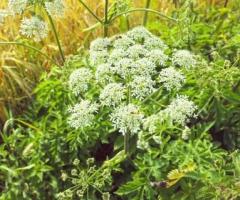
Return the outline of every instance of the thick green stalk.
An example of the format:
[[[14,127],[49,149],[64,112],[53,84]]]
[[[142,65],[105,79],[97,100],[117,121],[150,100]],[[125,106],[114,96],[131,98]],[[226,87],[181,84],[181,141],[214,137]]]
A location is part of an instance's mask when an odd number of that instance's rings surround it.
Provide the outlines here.
[[[173,2],[175,6],[175,8],[178,8],[179,3],[178,0],[173,0]]]
[[[130,134],[128,131],[126,134],[125,132],[124,139],[124,150],[126,155],[128,156],[129,155],[130,147],[129,149],[130,145],[129,144]]]
[[[130,145],[129,143],[130,137],[130,132],[128,129],[124,135],[124,149],[126,156],[129,156],[130,151],[130,147],[129,149]],[[131,92],[130,87],[128,87],[127,92],[127,101],[129,105],[131,102]]]
[[[50,24],[52,28],[54,35],[55,38],[57,43],[58,47],[61,57],[63,63],[65,62],[65,58],[64,55],[60,42],[57,32],[55,25],[52,18],[50,14],[49,15],[47,11],[47,15],[49,19]]]
[[[108,12],[109,0],[105,0],[105,4],[104,17],[104,28],[103,26],[104,30],[104,37],[107,37],[108,35]]]
[[[88,11],[96,20],[102,24],[103,24],[103,21],[90,9],[82,0],[78,0]]]
[[[130,30],[130,24],[128,15],[125,15],[126,22],[127,28],[127,30]]]
[[[27,48],[35,51],[48,59],[53,63],[59,66],[56,62],[55,60],[54,60],[46,54],[44,53],[40,50],[30,45],[25,44],[20,42],[13,42],[15,41],[9,42],[4,42],[0,41],[0,45],[16,45],[23,46]]]
[[[148,13],[149,12],[145,11],[143,21],[143,26],[146,26],[147,25],[148,17]],[[146,4],[145,8],[148,9],[149,9],[151,2],[151,0],[147,0],[146,3]]]
[[[226,8],[228,4],[228,0],[225,0],[224,7]]]

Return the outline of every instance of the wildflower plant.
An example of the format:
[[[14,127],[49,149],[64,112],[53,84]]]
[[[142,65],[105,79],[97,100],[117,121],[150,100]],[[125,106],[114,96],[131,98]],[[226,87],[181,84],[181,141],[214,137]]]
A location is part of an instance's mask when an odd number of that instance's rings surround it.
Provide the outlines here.
[[[98,38],[90,44],[89,59],[84,66],[72,72],[69,79],[69,88],[77,97],[79,102],[70,109],[69,123],[73,128],[77,128],[81,131],[85,132],[86,125],[93,131],[98,132],[99,124],[107,124],[109,134],[114,130],[122,134],[124,137],[125,150],[128,154],[129,140],[134,134],[138,135],[141,131],[141,138],[147,137],[152,134],[152,136],[158,132],[162,124],[168,124],[169,127],[177,127],[184,128],[186,123],[193,117],[197,107],[187,96],[183,96],[179,94],[185,82],[184,71],[189,70],[185,64],[181,67],[175,66],[177,62],[181,66],[182,63],[186,63],[187,58],[183,56],[182,60],[174,51],[171,59],[171,54],[166,54],[167,45],[159,38],[155,36],[143,27],[137,27],[124,34],[110,38]],[[163,98],[168,94],[168,105],[159,107],[160,109],[153,112],[152,106],[159,106]],[[186,56],[192,56],[191,67],[197,62],[189,51]],[[159,143],[161,136],[154,136],[155,140]],[[81,107],[86,101],[88,106]],[[95,104],[99,106],[97,111]]]
[[[49,29],[49,24],[52,29],[54,35],[61,55],[63,63],[65,59],[56,28],[54,23],[53,18],[59,18],[64,16],[65,4],[64,0],[56,0],[52,1],[46,0],[41,1],[29,0],[8,0],[7,7],[3,10],[0,11],[0,24],[4,23],[4,19],[9,16],[24,15],[22,14],[31,12],[31,17],[23,17],[20,27],[20,33],[24,36],[37,42],[43,41],[48,35]],[[46,23],[46,15],[50,23]],[[35,49],[33,46],[31,49]],[[14,44],[19,44],[18,42]],[[27,45],[22,45],[25,46]]]

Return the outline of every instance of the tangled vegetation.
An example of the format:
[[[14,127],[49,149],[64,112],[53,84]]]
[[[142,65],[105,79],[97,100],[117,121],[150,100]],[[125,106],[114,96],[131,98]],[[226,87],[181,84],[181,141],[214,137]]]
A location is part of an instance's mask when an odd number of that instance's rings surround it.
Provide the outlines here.
[[[135,2],[126,0],[105,2],[102,19],[85,1],[78,1],[97,23],[89,27],[87,31],[100,30],[97,37],[93,37],[72,55],[68,55],[60,33],[55,25],[60,22],[70,2],[61,0],[48,1],[8,0],[7,9],[0,11],[0,23],[4,23],[7,17],[20,17],[24,11],[27,17],[21,18],[20,33],[24,39],[13,41],[1,41],[5,45],[18,45],[28,49],[29,59],[39,58],[35,65],[43,62],[37,55],[43,56],[50,64],[51,68],[39,76],[39,69],[33,72],[32,65],[26,73],[39,80],[31,95],[33,84],[25,83],[29,87],[26,92],[32,98],[27,100],[26,110],[17,116],[9,107],[4,107],[10,113],[8,119],[2,127],[0,141],[0,200],[34,199],[39,200],[51,199],[68,200],[82,199],[87,200],[166,200],[170,199],[203,200],[236,200],[240,198],[240,136],[240,89],[239,46],[238,1],[230,3],[226,1],[218,7],[217,2],[208,11],[208,18],[203,13],[203,9],[197,1],[174,1],[170,11],[166,13],[151,9],[151,5],[157,8],[156,3],[146,0],[144,8],[134,7]],[[49,35],[51,33],[57,48],[53,55],[47,54],[39,48]],[[132,20],[139,17],[135,12],[142,12],[141,25],[131,25],[130,14],[133,13]],[[120,30],[113,28],[115,19],[119,19]]]

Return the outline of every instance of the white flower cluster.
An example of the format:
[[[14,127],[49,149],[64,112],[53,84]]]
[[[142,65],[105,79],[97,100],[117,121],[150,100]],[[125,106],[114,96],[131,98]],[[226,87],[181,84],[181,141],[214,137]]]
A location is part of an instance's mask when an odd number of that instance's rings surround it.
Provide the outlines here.
[[[11,14],[15,15],[16,14],[21,14],[25,9],[27,5],[28,1],[29,0],[8,0],[8,9],[11,13]]]
[[[141,129],[140,126],[141,126],[144,115],[142,114],[137,106],[133,104],[129,104],[126,106],[121,106],[116,109],[111,115],[111,120],[115,128],[119,130],[123,135],[127,133],[127,132],[132,133],[136,133]]]
[[[90,48],[90,52],[95,51],[100,51],[107,50],[108,48],[111,44],[110,40],[107,38],[99,38],[95,40],[91,43]]]
[[[178,90],[183,86],[181,85],[185,82],[185,78],[182,73],[178,71],[174,68],[173,67],[169,67],[164,69],[160,72],[159,78],[159,82],[163,83],[163,86],[169,91],[174,90],[172,89]]]
[[[159,49],[155,49],[151,51],[150,51],[148,56],[150,60],[154,63],[159,66],[163,66],[165,65],[167,60],[168,60],[168,56],[165,54],[164,54],[163,50]]]
[[[8,0],[8,5],[6,9],[4,9],[0,10],[0,26],[4,21],[4,19],[8,16],[13,15],[13,16],[17,14],[22,14],[26,7],[27,7],[28,1],[29,0]]]
[[[120,104],[126,97],[126,88],[120,83],[111,83],[106,86],[105,87],[101,92],[100,96],[99,97],[100,100],[102,105],[110,106],[114,106],[114,107]]]
[[[147,37],[145,40],[144,45],[146,49],[151,50],[156,49],[160,49],[165,50],[167,47],[165,43],[159,38],[155,36],[151,36],[153,37]]]
[[[192,116],[196,108],[195,105],[184,96],[179,96],[165,109],[145,119],[140,106],[143,100],[154,93],[158,89],[163,86],[170,92],[174,89],[179,90],[185,81],[185,77],[180,70],[176,70],[173,66],[178,65],[189,67],[189,63],[183,65],[178,59],[177,51],[171,60],[165,53],[166,45],[158,38],[142,27],[136,27],[125,34],[111,38],[99,38],[91,43],[89,52],[90,66],[91,70],[87,68],[80,68],[72,73],[69,80],[69,85],[74,94],[79,95],[83,98],[89,99],[88,103],[93,101],[98,102],[102,110],[106,107],[110,116],[110,120],[114,128],[118,129],[123,135],[128,132],[133,134],[139,132],[144,131],[152,134],[156,132],[159,126],[168,119],[172,122],[182,125]],[[83,108],[79,103],[77,107],[72,109],[71,123],[75,128],[84,127],[84,123],[89,125],[93,118],[93,114],[96,110],[87,112],[88,106],[91,110],[93,108],[88,105]],[[161,142],[160,137],[154,137],[154,141]],[[88,92],[90,85],[92,89]],[[194,63],[193,59],[190,63]],[[89,118],[83,116],[91,116]],[[187,59],[184,56],[183,60]],[[72,111],[77,109],[77,112]],[[194,58],[191,53],[192,59]]]
[[[39,42],[47,37],[49,31],[47,23],[42,20],[39,17],[35,16],[30,17],[32,18],[23,18],[20,27],[20,33],[25,36],[29,38],[33,38],[34,42]],[[8,16],[13,16],[18,14],[22,14],[27,7],[29,5],[33,5],[35,1],[29,0],[8,0],[8,5],[6,9],[4,10],[0,10],[0,24],[4,22],[4,19]],[[45,3],[45,7],[48,14],[54,17],[62,17],[64,16],[65,6],[64,0],[55,0],[51,1],[46,1]]]
[[[176,51],[175,51],[172,57],[172,61],[174,65],[176,65],[190,69],[191,68],[196,66],[196,60],[194,56],[190,51],[186,50],[178,50]]]
[[[101,51],[91,51],[90,58],[90,63],[93,65],[97,65],[101,64],[106,63],[107,59],[108,61],[109,55],[107,50],[103,50]]]
[[[157,73],[156,68],[159,66],[164,66],[168,58],[164,53],[166,46],[160,39],[153,35],[143,27],[137,27],[123,35],[121,35],[111,39],[107,38],[99,38],[92,42],[90,46],[90,64],[97,68],[98,74],[104,71],[105,76],[107,74],[111,76],[117,75],[124,79],[131,81],[133,76],[140,76],[153,75]],[[102,69],[102,64],[109,64],[106,70]],[[111,80],[111,78],[104,77],[103,83],[106,80]],[[102,81],[99,75],[96,75],[101,83]]]
[[[110,68],[112,68],[110,64],[102,64],[98,66],[95,73],[95,77],[97,82],[102,84],[106,84],[111,82],[113,80],[112,77],[112,71],[114,71]]]
[[[143,99],[147,96],[154,92],[156,89],[154,88],[155,84],[155,81],[150,78],[152,77],[148,76],[135,76],[135,77],[131,83],[129,84],[131,89],[132,95],[138,99],[142,100]]]
[[[144,41],[152,37],[154,37],[151,32],[148,31],[148,30],[141,26],[137,27],[136,27],[128,32],[127,33],[126,35],[128,35],[126,36],[138,43],[144,43]]]
[[[113,46],[115,49],[121,49],[125,51],[126,50],[130,47],[135,44],[134,40],[133,40],[127,36],[126,35],[122,35],[120,36],[118,37],[120,38],[115,39]]]
[[[60,18],[64,16],[65,7],[65,3],[64,0],[55,0],[52,2],[45,2],[45,6],[47,11],[51,16]]]
[[[91,103],[91,102],[87,100],[83,100],[78,104],[77,104],[69,109],[69,111],[71,114],[69,118],[69,123],[71,127],[76,128],[83,128],[92,125],[94,117],[94,113],[96,113],[98,109],[98,105],[95,103]]]
[[[173,123],[184,126],[187,121],[192,117],[196,117],[195,116],[194,112],[196,111],[197,107],[194,103],[195,102],[189,101],[187,97],[182,95],[183,96],[177,96],[177,98],[172,101],[164,110],[159,111],[159,112],[148,117],[144,119],[143,123],[143,127],[145,131],[146,130],[151,134],[156,133],[157,129],[161,126],[164,121],[169,121],[169,119],[171,123]],[[185,125],[185,133],[183,133],[183,137],[186,136],[186,132],[189,132],[189,128]]]
[[[128,58],[124,58],[122,59],[118,62],[117,62],[115,67],[114,69],[116,73],[117,74],[124,79],[128,79],[132,77],[133,75],[134,77],[135,71],[137,68],[137,66],[135,62],[131,59]]]
[[[46,38],[48,34],[48,27],[47,23],[38,18],[39,17],[34,16],[30,18],[24,18],[22,21],[20,29],[21,34],[22,34],[30,38],[33,38],[34,41],[38,42]]]
[[[0,10],[0,26],[2,24],[7,16],[9,16],[9,11],[7,10],[2,10],[4,9]]]
[[[187,121],[188,123],[189,118],[194,117],[194,112],[196,111],[197,107],[192,101],[188,100],[188,97],[186,96],[180,95],[182,96],[177,96],[177,98],[172,101],[170,105],[163,111],[168,118],[170,120],[174,123],[184,125]]]
[[[90,69],[86,68],[83,67],[83,68],[76,69],[76,70],[72,72],[69,78],[69,86],[71,90],[72,90],[75,95],[78,95],[88,90],[88,86],[90,82],[93,77],[93,75]]]
[[[135,44],[137,45],[134,45],[128,48],[127,53],[129,57],[129,58],[134,60],[139,59],[144,57],[148,54],[148,50],[144,48],[144,46],[139,44]]]

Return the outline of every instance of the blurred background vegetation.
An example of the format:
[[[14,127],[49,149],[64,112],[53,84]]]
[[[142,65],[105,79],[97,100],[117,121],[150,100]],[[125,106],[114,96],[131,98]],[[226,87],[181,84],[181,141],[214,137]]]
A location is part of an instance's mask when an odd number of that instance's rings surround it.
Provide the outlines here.
[[[237,0],[204,0],[192,1],[186,6],[186,1],[176,0],[151,0],[150,8],[157,10],[168,16],[172,16],[180,21],[177,24],[150,13],[149,14],[150,19],[148,25],[149,29],[159,35],[170,44],[183,47],[187,43],[190,50],[198,49],[206,56],[211,57],[211,52],[216,50],[220,53],[227,59],[231,59],[239,55],[237,51],[240,41],[240,37],[238,29],[240,2]],[[35,51],[18,45],[10,45],[0,44],[0,121],[3,122],[11,115],[10,111],[16,113],[22,112],[27,99],[31,97],[32,91],[40,76],[41,72],[48,71],[52,65],[51,61]],[[75,54],[81,47],[87,46],[92,39],[103,35],[101,27],[90,28],[97,22],[82,5],[76,0],[66,0],[67,10],[63,19],[57,19],[56,24],[65,55]],[[19,35],[19,25],[22,17],[19,16],[14,18],[8,17],[5,23],[0,26],[0,38],[1,42],[12,41],[24,42],[26,44],[32,45],[46,54],[51,58],[55,60],[60,60],[58,49],[53,35],[50,34],[47,39],[40,43],[36,43],[25,39]],[[104,13],[104,1],[98,1],[86,0],[84,1],[98,16],[103,17]],[[112,35],[127,30],[126,20],[120,18],[110,25],[110,35]],[[142,23],[143,22],[143,12],[136,12],[128,15],[129,28]],[[133,0],[129,5],[134,8],[141,8],[146,6],[146,1]],[[0,9],[6,7],[6,0],[0,1]],[[174,42],[176,37],[179,38],[178,42]]]

